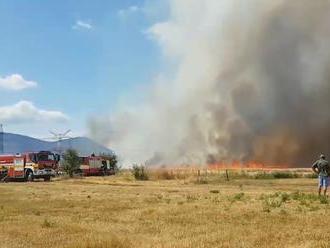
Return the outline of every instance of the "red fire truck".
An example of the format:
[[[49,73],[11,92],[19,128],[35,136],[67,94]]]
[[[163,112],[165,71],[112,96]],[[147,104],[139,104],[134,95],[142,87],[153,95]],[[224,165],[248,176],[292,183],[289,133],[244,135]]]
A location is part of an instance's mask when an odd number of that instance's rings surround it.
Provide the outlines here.
[[[114,169],[111,165],[109,160],[101,156],[96,156],[92,154],[91,156],[87,157],[81,157],[80,173],[84,176],[103,176],[116,174]]]
[[[50,181],[50,178],[55,176],[56,171],[58,167],[60,156],[49,151],[42,151],[38,152],[31,152],[22,154],[10,155],[0,155],[0,178],[5,179],[23,179],[27,181],[32,181],[35,179],[42,178],[46,181]]]

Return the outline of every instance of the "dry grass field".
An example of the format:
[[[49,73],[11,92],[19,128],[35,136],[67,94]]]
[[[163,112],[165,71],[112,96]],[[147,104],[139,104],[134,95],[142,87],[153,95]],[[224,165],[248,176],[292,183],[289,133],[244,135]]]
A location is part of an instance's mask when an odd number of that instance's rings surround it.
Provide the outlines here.
[[[105,178],[99,177],[59,180],[48,183],[41,182],[27,183],[12,182],[0,185],[0,248],[55,247],[94,248],[119,247],[172,247],[182,248],[189,247],[323,247],[330,247],[330,206],[326,198],[319,199],[315,194],[317,180],[305,178],[289,179],[250,179],[214,180],[199,182],[190,179],[137,181],[126,174]]]

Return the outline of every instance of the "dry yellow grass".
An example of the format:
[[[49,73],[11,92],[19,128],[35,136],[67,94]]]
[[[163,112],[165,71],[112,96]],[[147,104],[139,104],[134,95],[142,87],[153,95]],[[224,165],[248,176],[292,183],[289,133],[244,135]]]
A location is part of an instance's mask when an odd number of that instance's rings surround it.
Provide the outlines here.
[[[103,178],[92,178],[56,181],[49,183],[40,182],[30,183],[14,183],[0,184],[0,248],[51,247],[97,248],[116,247],[176,247],[181,248],[190,247],[330,247],[330,205],[311,194],[315,192],[317,183],[316,179],[291,179],[269,180],[239,179],[227,182],[219,180],[215,183],[199,184],[185,180],[168,180],[138,182],[125,175]],[[303,193],[293,193],[298,190]]]

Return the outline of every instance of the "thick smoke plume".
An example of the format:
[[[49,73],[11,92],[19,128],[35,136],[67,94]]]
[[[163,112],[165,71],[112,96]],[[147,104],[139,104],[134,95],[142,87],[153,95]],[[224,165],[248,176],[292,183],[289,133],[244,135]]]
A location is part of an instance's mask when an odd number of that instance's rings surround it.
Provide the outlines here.
[[[174,75],[161,75],[146,94],[142,104],[125,105],[107,120],[90,122],[92,136],[102,139],[126,159],[133,162],[142,162],[147,160],[152,164],[173,164],[184,163],[201,164],[236,160],[243,161],[256,161],[269,164],[282,164],[294,166],[306,166],[321,152],[328,154],[330,145],[330,0],[289,0],[285,1],[235,0],[222,1],[218,0],[171,0],[170,5],[170,15],[166,22],[157,23],[150,28],[149,32],[160,45],[166,58],[173,67]]]

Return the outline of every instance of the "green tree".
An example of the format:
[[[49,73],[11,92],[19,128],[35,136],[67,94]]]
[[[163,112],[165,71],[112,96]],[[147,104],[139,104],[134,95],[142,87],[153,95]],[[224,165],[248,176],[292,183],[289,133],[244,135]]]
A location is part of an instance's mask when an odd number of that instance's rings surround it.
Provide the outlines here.
[[[73,177],[74,172],[78,170],[80,167],[80,159],[76,150],[72,149],[68,149],[63,156],[63,170],[71,177]]]

